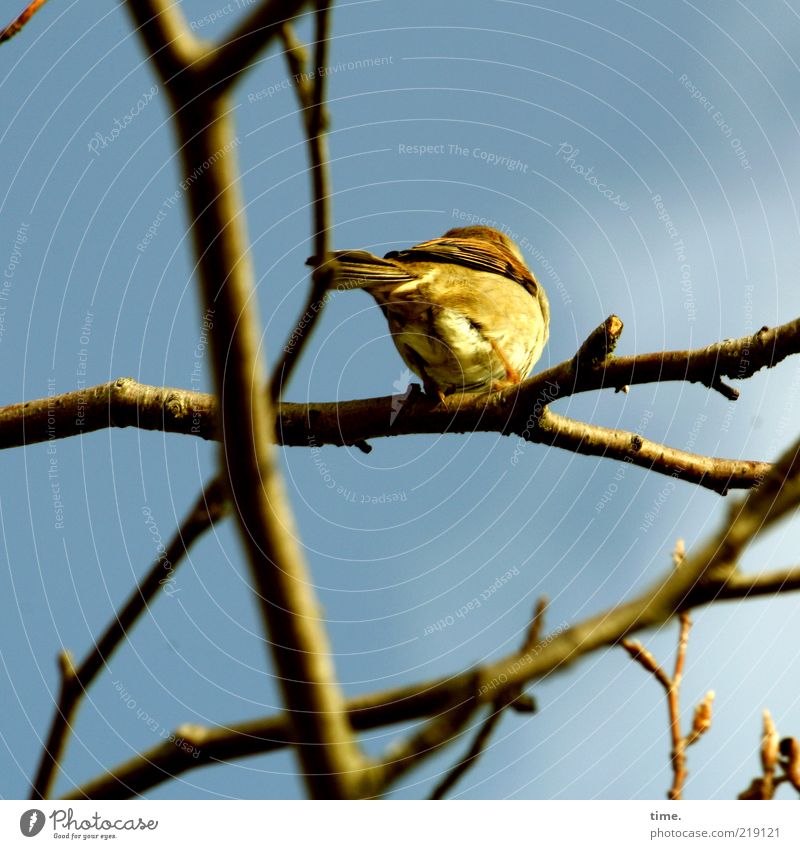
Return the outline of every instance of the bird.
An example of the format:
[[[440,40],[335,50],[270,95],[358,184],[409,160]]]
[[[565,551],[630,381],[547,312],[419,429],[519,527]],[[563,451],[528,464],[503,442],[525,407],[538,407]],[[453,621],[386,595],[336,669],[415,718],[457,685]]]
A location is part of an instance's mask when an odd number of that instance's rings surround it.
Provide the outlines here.
[[[404,250],[390,251],[382,259],[365,250],[332,251],[321,264],[312,256],[307,264],[329,269],[337,290],[363,289],[374,298],[386,318],[396,348],[409,369],[421,378],[426,395],[436,395],[443,404],[449,394],[471,392],[493,392],[521,383],[541,355],[549,335],[549,303],[544,289],[529,269],[517,244],[503,232],[485,225],[451,228],[442,236]]]

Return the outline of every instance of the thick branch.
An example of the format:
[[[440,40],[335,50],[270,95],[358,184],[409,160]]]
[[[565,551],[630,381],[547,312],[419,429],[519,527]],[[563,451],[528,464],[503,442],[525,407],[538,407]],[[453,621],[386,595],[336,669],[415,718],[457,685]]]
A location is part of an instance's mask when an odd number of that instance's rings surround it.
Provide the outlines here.
[[[336,682],[327,637],[281,475],[274,440],[275,415],[266,387],[254,283],[244,224],[230,105],[225,98],[204,99],[177,112],[185,172],[204,174],[189,185],[188,196],[205,307],[214,311],[215,321],[212,350],[223,444],[223,461],[275,665],[291,720],[303,772],[312,796],[325,798],[357,795],[362,761],[344,710],[344,699]]]
[[[510,400],[498,407],[495,395],[466,399],[454,412],[412,393],[394,423],[389,425],[392,398],[337,403],[303,404],[284,403],[279,406],[277,443],[288,446],[352,445],[375,437],[416,433],[471,432],[501,432],[518,435],[526,442],[553,445],[576,453],[617,459],[723,493],[729,489],[750,488],[765,476],[770,466],[766,462],[706,457],[655,443],[634,433],[610,429],[577,421],[554,413],[540,401],[523,423],[519,421],[526,412],[515,409]],[[213,396],[184,390],[143,385],[128,377],[74,392],[0,408],[0,448],[22,446],[113,427],[134,426],[145,429],[215,438],[217,406]]]
[[[187,68],[199,62],[205,54],[205,46],[194,35],[187,23],[179,4],[170,0],[128,0],[128,6],[151,58],[166,86],[170,88],[178,81],[185,81]]]
[[[718,363],[747,365],[741,374],[744,379],[762,367],[772,367],[791,354],[800,353],[800,318],[768,331],[692,351],[655,353],[609,360],[603,367],[584,369],[577,380],[574,358],[526,380],[519,388],[492,395],[465,395],[451,401],[446,409],[418,392],[410,394],[397,414],[395,396],[349,401],[305,404],[283,403],[279,407],[278,442],[286,446],[349,445],[368,439],[409,434],[482,431],[520,434],[527,440],[546,405],[579,392],[664,381],[701,379],[693,375]],[[213,396],[181,389],[147,386],[127,377],[88,389],[0,408],[0,449],[27,445],[112,427],[134,426],[145,429],[215,438],[217,408]],[[754,478],[763,473],[763,465],[747,465],[738,484],[735,466],[730,471],[734,478],[730,486],[751,486]],[[632,446],[619,445],[623,458]],[[562,433],[564,441],[574,438]]]
[[[555,445],[584,454],[610,456],[722,492],[732,488],[749,488],[767,473],[767,463],[709,458],[650,442],[637,435],[572,420],[549,411],[548,404],[578,392],[666,380],[700,380],[703,372],[711,383],[738,363],[737,376],[746,377],[763,367],[775,365],[788,355],[800,351],[800,319],[774,329],[692,351],[659,353],[607,360],[604,365],[588,367],[587,345],[594,339],[613,344],[620,329],[612,316],[592,334],[576,357],[525,381],[521,386],[495,395],[465,395],[449,400],[446,407],[418,393],[410,393],[398,414],[395,396],[348,402],[280,405],[277,441],[285,446],[356,445],[375,438],[408,434],[456,432],[496,432],[519,435],[523,440]],[[126,377],[114,382],[78,392],[0,408],[0,448],[29,444],[112,426],[132,426],[214,438],[216,409],[212,398],[199,392],[143,386]]]

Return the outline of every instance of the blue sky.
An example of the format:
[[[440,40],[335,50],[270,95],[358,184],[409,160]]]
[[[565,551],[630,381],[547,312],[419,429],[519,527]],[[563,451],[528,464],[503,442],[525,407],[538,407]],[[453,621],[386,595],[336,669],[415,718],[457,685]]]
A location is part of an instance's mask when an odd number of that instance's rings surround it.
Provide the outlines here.
[[[428,239],[476,216],[514,233],[532,269],[551,295],[551,337],[539,368],[570,358],[587,333],[613,311],[625,321],[620,354],[699,346],[793,319],[800,313],[798,220],[800,4],[609,2],[337,3],[329,74],[336,247],[386,251]],[[536,597],[548,594],[552,630],[587,616],[646,587],[667,568],[677,536],[692,544],[716,529],[727,503],[709,492],[617,463],[527,444],[514,464],[515,441],[489,433],[376,440],[371,454],[336,448],[283,450],[287,481],[347,693],[363,693],[446,674],[507,653],[520,642]],[[0,54],[3,180],[0,261],[4,269],[0,404],[41,397],[129,374],[146,383],[210,389],[208,362],[193,374],[203,321],[167,103],[122,7],[52,0]],[[57,653],[64,645],[81,657],[155,555],[147,514],[166,540],[214,468],[213,445],[132,429],[111,431],[0,454],[0,704],[0,796],[24,796],[52,710]],[[158,599],[99,678],[81,709],[59,783],[62,792],[159,741],[159,733],[188,721],[220,725],[271,713],[279,704],[238,542],[228,521],[200,542],[175,577],[178,593]],[[456,789],[460,798],[661,798],[669,784],[667,724],[660,689],[619,650],[609,648],[536,685],[537,716],[504,716],[490,751]],[[797,598],[726,604],[695,613],[684,687],[686,719],[708,688],[717,691],[713,729],[690,753],[689,798],[733,798],[756,773],[761,710],[770,707],[782,734],[800,734]],[[283,59],[273,49],[235,90],[238,146],[267,356],[274,361],[306,296],[310,217],[306,157],[294,93]],[[735,405],[697,385],[675,383],[564,399],[555,411],[711,455],[771,460],[798,435],[800,360],[748,380]],[[409,378],[372,299],[355,291],[333,298],[285,396],[292,401],[346,399],[403,392]],[[301,791],[291,756],[282,753],[192,772],[151,792],[154,798],[294,797]],[[745,568],[773,568],[796,561],[798,530],[789,522],[751,548]],[[197,33],[215,39],[236,25],[240,8],[208,0],[182,4]],[[393,796],[423,796],[456,755],[455,749],[402,779]],[[645,636],[657,657],[671,663],[676,625]],[[464,617],[455,613],[510,572],[499,588]],[[376,754],[400,732],[385,728],[368,736]],[[53,458],[64,515],[52,504]]]

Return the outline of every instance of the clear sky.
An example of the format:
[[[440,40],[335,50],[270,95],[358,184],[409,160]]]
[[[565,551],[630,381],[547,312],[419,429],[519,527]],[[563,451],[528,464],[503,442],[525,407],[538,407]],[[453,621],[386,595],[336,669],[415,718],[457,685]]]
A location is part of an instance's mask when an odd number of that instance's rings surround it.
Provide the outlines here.
[[[388,251],[434,237],[474,216],[514,234],[551,299],[551,337],[539,369],[571,356],[588,332],[613,311],[625,321],[620,354],[698,346],[794,319],[800,312],[797,188],[800,183],[800,3],[573,0],[547,2],[410,2],[337,3],[329,74],[336,247]],[[348,694],[364,693],[462,670],[518,646],[538,595],[550,596],[549,628],[563,627],[643,589],[667,569],[677,536],[691,545],[715,529],[730,499],[623,464],[544,448],[489,434],[376,439],[371,455],[343,448],[286,449],[282,455],[296,515],[333,639],[338,673]],[[193,374],[202,322],[168,105],[121,6],[52,0],[16,39],[0,47],[0,153],[4,167],[0,204],[0,404],[38,398],[129,374],[146,383],[210,389],[207,357]],[[166,540],[214,469],[213,445],[130,428],[0,453],[0,796],[24,796],[53,707],[57,652],[65,645],[80,658],[155,556],[153,528]],[[184,721],[221,725],[274,712],[279,706],[239,545],[229,520],[200,542],[175,577],[177,593],[157,599],[82,704],[57,789],[62,792],[138,752]],[[533,687],[540,713],[505,716],[483,761],[455,789],[461,798],[662,798],[670,781],[666,716],[661,690],[621,649],[608,649]],[[708,688],[717,693],[713,730],[690,752],[688,798],[733,798],[758,770],[761,710],[769,706],[783,735],[800,735],[798,597],[717,606],[695,613],[684,687],[685,721]],[[310,215],[306,157],[292,83],[282,57],[273,50],[235,89],[238,146],[268,357],[275,360],[306,294]],[[697,385],[676,383],[585,395],[554,405],[559,412],[710,455],[770,460],[798,435],[800,358],[746,382],[735,405]],[[409,379],[379,311],[363,292],[332,300],[285,396],[291,400],[341,400],[403,392]],[[155,798],[293,797],[302,791],[286,752],[188,773],[150,793]],[[752,571],[796,563],[800,533],[787,523],[749,551],[744,565]],[[215,39],[242,15],[236,1],[196,0],[182,4],[197,33]],[[393,796],[421,797],[458,754],[454,748],[403,779]],[[645,636],[658,658],[671,663],[676,625]],[[401,730],[371,733],[369,751],[380,752]]]

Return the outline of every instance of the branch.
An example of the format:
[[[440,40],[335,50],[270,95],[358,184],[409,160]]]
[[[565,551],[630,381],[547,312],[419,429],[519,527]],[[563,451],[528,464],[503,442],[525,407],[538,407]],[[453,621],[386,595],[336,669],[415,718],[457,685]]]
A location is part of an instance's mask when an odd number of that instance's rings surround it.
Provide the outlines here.
[[[215,481],[202,494],[166,548],[128,598],[121,610],[108,625],[103,634],[78,667],[74,666],[71,654],[63,649],[59,659],[61,682],[58,701],[32,786],[31,799],[45,799],[50,797],[75,713],[83,696],[98,674],[124,639],[160,588],[169,584],[176,569],[195,540],[224,515],[226,509],[223,487]]]
[[[193,66],[197,66],[206,54],[206,46],[195,37],[187,22],[179,4],[173,0],[128,0],[127,5],[147,50],[165,85],[170,91],[177,85],[186,84],[191,80]]]
[[[722,376],[737,380],[747,379],[763,368],[773,367],[787,357],[800,351],[800,317],[790,322],[773,328],[763,327],[753,335],[716,343],[703,348],[683,351],[660,352],[628,357],[613,358],[604,369],[606,381],[619,390],[627,385],[674,380],[697,382],[716,390],[732,401],[738,396],[738,391],[722,384]],[[578,378],[579,391],[584,391],[584,380],[589,388],[598,388],[596,369]]]
[[[48,0],[32,0],[19,16],[13,21],[0,31],[0,43],[7,41],[17,35],[33,16]]]
[[[290,732],[286,718],[280,714],[212,728],[194,725],[178,728],[173,735],[179,742],[188,741],[186,747],[172,743],[163,743],[108,771],[101,776],[66,795],[64,799],[113,799],[133,797],[197,767],[275,751],[290,744]],[[352,727],[358,731],[372,730],[403,722],[417,720],[444,710],[458,698],[466,699],[473,694],[474,679],[472,675],[460,674],[423,683],[357,697],[349,701],[346,706]],[[722,582],[706,585],[704,591],[685,603],[686,609],[716,602],[720,599]],[[776,572],[770,593],[777,595],[800,589],[800,574],[796,584],[778,580]],[[562,671],[562,667],[556,665],[551,669],[542,671],[538,677],[546,677],[554,671]],[[741,599],[751,597],[744,589],[741,594],[725,597]],[[483,704],[488,701],[486,687],[479,697]],[[604,645],[612,645],[620,640],[609,638]],[[644,624],[628,633],[649,627]],[[730,579],[724,587],[734,582]]]
[[[274,441],[275,413],[270,400],[261,353],[262,339],[246,232],[231,118],[232,106],[225,97],[202,98],[176,113],[185,173],[192,174],[202,168],[203,178],[191,181],[187,193],[205,310],[214,310],[215,324],[211,345],[215,386],[220,402],[219,425],[223,440],[222,464],[232,497],[272,655],[294,731],[293,737],[311,796],[333,799],[360,795],[363,762],[344,711],[344,698],[335,679],[329,643],[283,482]]]
[[[259,602],[260,611],[281,685],[305,779],[312,796],[341,798],[359,795],[364,763],[344,711],[344,698],[334,677],[328,641],[282,479],[274,442],[274,414],[261,359],[261,334],[236,157],[237,142],[231,116],[234,109],[225,92],[275,33],[287,14],[291,17],[304,4],[263,0],[226,44],[208,49],[193,40],[180,13],[167,15],[167,0],[129,0],[145,42],[172,97],[179,141],[203,304],[216,315],[211,347],[216,395],[220,400],[213,432],[222,436],[222,475],[229,488]],[[199,46],[198,55],[180,56],[171,47],[192,51]]]
[[[308,145],[313,201],[313,253],[321,264],[330,251],[330,234],[332,218],[332,186],[326,133],[329,121],[326,105],[326,84],[328,75],[320,71],[328,66],[328,48],[330,36],[330,3],[326,0],[317,3],[314,65],[309,76],[304,48],[298,41],[291,26],[286,23],[281,29],[287,61],[294,78],[297,95],[303,114],[303,119]],[[304,308],[283,352],[282,358],[274,368],[270,384],[273,399],[279,399],[282,388],[287,384],[326,302],[325,294],[334,280],[334,267],[326,264],[325,268],[316,267],[311,276],[311,285]]]
[[[800,743],[795,737],[780,738],[769,709],[763,709],[763,729],[760,750],[760,757],[762,768],[762,776],[754,778],[749,787],[737,796],[741,800],[772,800],[778,787],[785,783],[789,783],[800,794]],[[782,775],[777,775],[778,767],[782,769]]]
[[[754,575],[734,573],[717,591],[713,601],[732,600],[739,600],[766,595],[773,595],[784,592],[800,590],[800,566],[787,569],[772,571]]]
[[[764,477],[770,467],[768,463],[758,461],[725,459],[700,455],[656,443],[632,432],[621,431],[581,422],[556,414],[546,408],[541,411],[538,423],[538,432],[532,433],[530,441],[554,446],[580,454],[616,459],[687,482],[698,484],[724,495],[730,489],[751,487]]]
[[[359,697],[346,705],[351,726],[358,731],[437,714],[451,706],[473,701],[478,705],[495,702],[510,687],[521,687],[566,668],[600,647],[615,645],[639,631],[661,625],[677,613],[710,604],[721,598],[745,598],[770,591],[779,594],[800,588],[800,569],[790,569],[782,574],[771,573],[766,576],[740,576],[736,567],[745,545],[800,504],[800,440],[781,456],[762,483],[743,499],[732,504],[720,529],[683,561],[682,566],[630,602],[609,609],[548,637],[487,667],[414,686]],[[223,729],[201,732],[202,746],[197,758],[184,758],[172,745],[165,744],[113,770],[71,794],[69,798],[117,798],[141,792],[195,766],[273,750],[287,744],[291,734],[285,717],[277,716]]]
[[[669,380],[699,380],[701,372],[727,374],[737,362],[736,375],[744,379],[762,367],[773,366],[789,355],[800,352],[800,319],[754,335],[692,351],[659,353],[607,360],[599,366],[586,366],[597,358],[585,354],[601,331],[613,341],[614,315],[592,334],[576,357],[531,378],[518,387],[497,394],[460,395],[451,409],[435,403],[420,393],[410,393],[398,414],[394,396],[356,401],[306,404],[283,403],[279,406],[277,442],[286,446],[357,445],[373,438],[411,434],[457,432],[496,432],[519,435],[522,441],[549,444],[588,455],[613,457],[724,493],[731,488],[749,488],[763,478],[770,466],[758,461],[709,458],[654,443],[636,434],[578,422],[549,411],[548,404],[579,392]],[[13,447],[88,432],[110,426],[129,426],[215,438],[217,409],[213,397],[184,390],[143,386],[126,377],[114,382],[78,392],[0,408],[0,448]]]
[[[166,387],[150,386],[125,377],[100,385],[0,408],[0,448],[24,446],[93,432],[111,427],[133,427],[170,433],[190,434],[206,439],[216,439],[217,404],[214,397],[208,394]]]
[[[520,431],[511,430],[508,423],[512,416],[522,417],[511,403],[498,407],[494,405],[494,396],[479,396],[481,409],[470,399],[454,412],[410,394],[395,422],[389,425],[392,398],[336,403],[298,404],[285,402],[279,405],[276,441],[285,446],[357,445],[368,439],[401,434],[459,432],[518,432],[521,442],[551,445],[576,453],[621,460],[640,467],[724,493],[731,489],[749,488],[761,481],[771,466],[766,462],[708,457],[661,445],[636,434],[584,423],[553,413],[540,401]],[[192,391],[143,385],[129,377],[94,387],[0,408],[0,449],[24,446],[91,432],[110,427],[128,427],[198,436],[205,439],[217,439],[217,405],[213,396]],[[521,449],[517,447],[510,461],[516,464]]]
[[[187,745],[181,746],[171,742],[162,743],[124,763],[117,766],[64,797],[71,799],[119,799],[139,795],[159,784],[196,767],[270,752],[291,745],[291,732],[286,715],[279,714],[259,719],[211,728],[197,725],[181,726],[172,735],[177,741],[185,741]],[[471,675],[463,675],[357,697],[349,701],[346,706],[351,727],[357,731],[368,730],[427,717],[445,711],[449,706],[474,697],[475,681]]]
[[[481,725],[466,755],[458,761],[433,790],[430,797],[432,800],[443,799],[469,769],[474,766],[487,747],[492,734],[506,708],[518,706],[522,695],[522,689],[518,687],[509,689],[492,703],[489,714]],[[523,653],[534,650],[540,638],[547,601],[546,597],[541,597],[537,603],[531,623],[522,648]],[[533,712],[536,706],[529,703],[524,712]]]
[[[800,793],[800,743],[796,738],[789,737],[781,739],[779,749],[782,758],[781,763],[786,778],[797,792]]]
[[[686,750],[710,729],[714,696],[713,691],[709,691],[703,701],[696,707],[692,729],[685,735],[681,732],[680,717],[680,691],[685,663],[691,622],[688,612],[682,610],[679,614],[680,629],[673,675],[669,676],[658,663],[653,655],[638,642],[622,639],[621,645],[633,659],[652,675],[665,691],[667,703],[671,742],[671,762],[673,773],[673,781],[667,797],[671,800],[681,800],[683,793],[683,788],[688,775],[686,764]],[[684,541],[678,539],[673,554],[673,564],[676,569],[682,564],[685,554]]]
[[[372,780],[373,787],[383,790],[387,789],[399,778],[420,764],[422,760],[437,752],[460,735],[479,706],[473,694],[469,697],[449,704],[442,712],[425,722],[416,732],[406,739],[395,742],[389,748],[382,763],[373,767]]]
[[[433,800],[444,799],[450,791],[470,768],[474,766],[487,747],[495,728],[499,722],[503,712],[511,703],[508,697],[504,697],[492,705],[489,714],[480,726],[470,747],[466,753],[434,788],[429,798]]]
[[[244,72],[248,69],[258,56],[280,32],[281,27],[295,18],[307,4],[305,0],[262,0],[259,4],[234,31],[223,44],[213,47],[206,56],[202,70],[203,90],[210,92],[213,88],[216,94],[222,94],[229,90]]]

